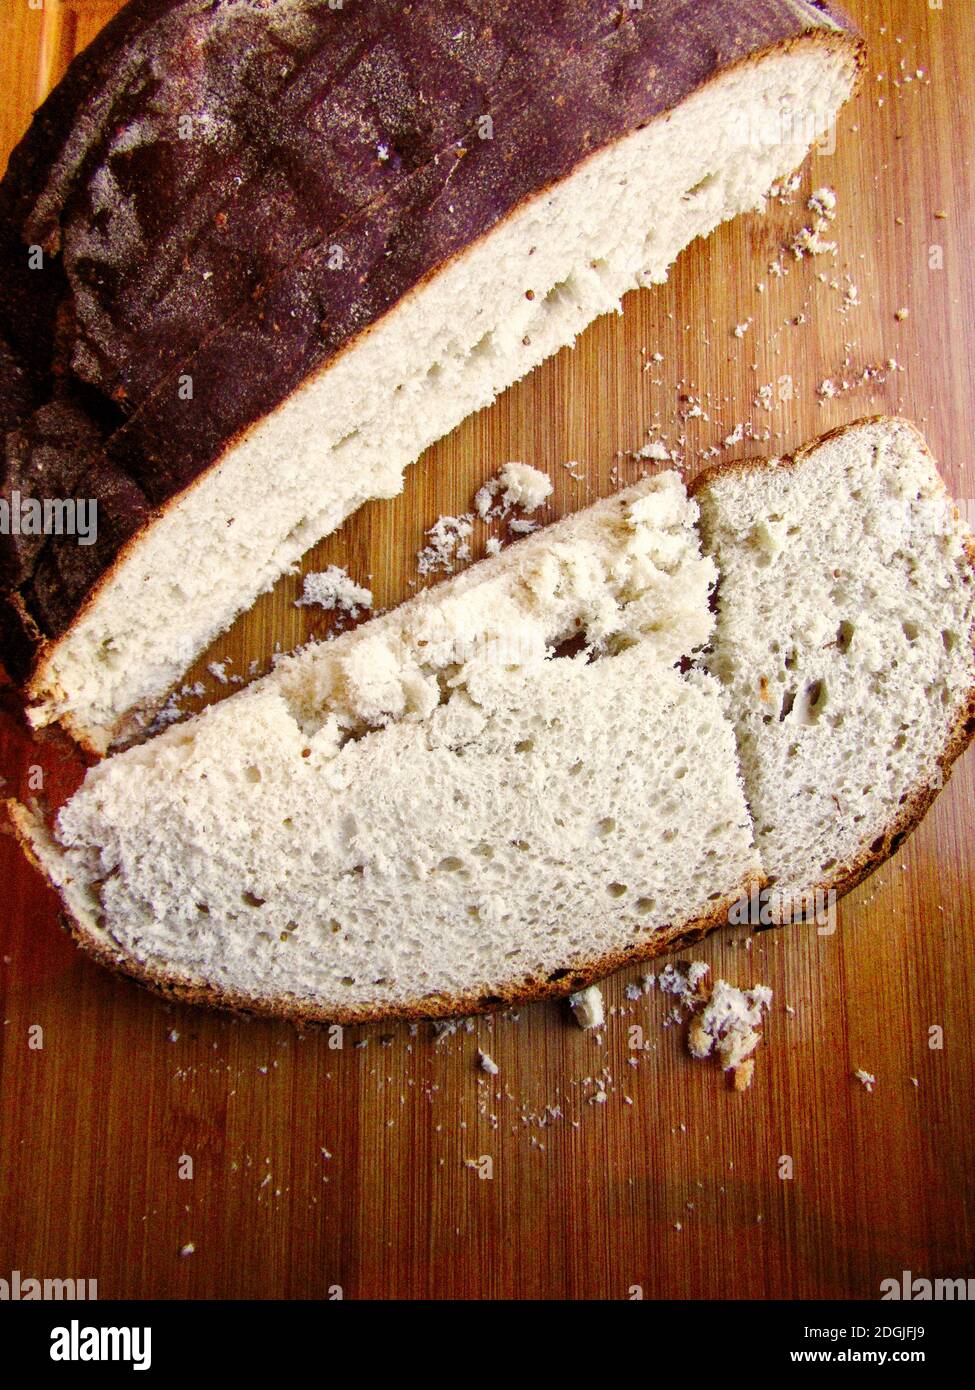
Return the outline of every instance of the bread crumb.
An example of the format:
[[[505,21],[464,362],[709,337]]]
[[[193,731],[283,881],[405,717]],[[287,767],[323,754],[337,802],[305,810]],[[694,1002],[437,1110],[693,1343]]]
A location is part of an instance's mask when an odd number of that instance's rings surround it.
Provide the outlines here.
[[[477,1057],[478,1065],[482,1071],[489,1075],[494,1076],[499,1074],[499,1068],[497,1064],[489,1054],[478,1048]]]
[[[862,1068],[857,1068],[854,1073],[855,1078],[860,1081],[868,1093],[872,1093],[876,1082],[876,1077]]]
[[[601,1028],[605,1021],[605,1012],[603,996],[598,986],[594,985],[570,995],[569,1001],[575,1020],[581,1029]]]
[[[754,1061],[752,1055],[761,1039],[760,1024],[772,1001],[772,990],[766,985],[760,984],[744,991],[719,978],[710,991],[701,987],[708,968],[703,962],[697,962],[686,969],[686,980],[696,979],[694,987],[679,994],[672,980],[661,986],[696,1011],[688,1029],[687,1046],[691,1055],[700,1061],[712,1055],[718,1056],[724,1071],[732,1072],[735,1090],[745,1091],[751,1083]]]
[[[733,1070],[733,1089],[737,1092],[744,1092],[750,1087],[753,1077],[755,1065],[755,1058],[751,1057],[737,1065]]]
[[[660,440],[648,443],[636,452],[636,457],[661,462],[670,461],[671,457],[670,449]]]
[[[538,509],[553,492],[553,484],[546,474],[530,465],[517,462],[509,462],[502,467],[499,474],[499,482],[503,490],[502,501],[505,506],[513,506],[529,513]]]
[[[441,516],[426,533],[428,544],[417,553],[417,569],[421,576],[439,572],[452,573],[455,563],[467,561],[470,557],[469,539],[473,529],[471,516],[466,514],[461,516]]]
[[[810,197],[807,206],[819,216],[827,220],[834,220],[837,201],[835,191],[825,186],[814,191]]]
[[[320,572],[312,572],[305,575],[302,596],[295,601],[295,606],[319,606],[328,611],[338,609],[354,619],[359,616],[360,609],[372,609],[373,595],[369,589],[356,584],[344,569],[333,565]]]

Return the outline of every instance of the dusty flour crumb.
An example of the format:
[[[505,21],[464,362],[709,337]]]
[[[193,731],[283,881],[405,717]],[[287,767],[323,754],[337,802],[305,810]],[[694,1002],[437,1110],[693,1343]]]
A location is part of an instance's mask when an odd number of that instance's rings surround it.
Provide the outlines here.
[[[894,316],[896,320],[901,321],[905,320],[909,317],[910,311],[907,307],[902,307],[897,310]]]
[[[605,1012],[603,996],[598,986],[593,985],[570,996],[569,1001],[575,1020],[581,1028],[586,1029],[602,1027],[605,1021]]]
[[[497,1064],[489,1054],[478,1048],[477,1057],[478,1065],[482,1071],[489,1075],[494,1076],[499,1074],[499,1068]]]
[[[740,339],[745,336],[754,321],[750,318],[736,325],[733,331],[736,338]]]
[[[636,452],[636,457],[656,461],[670,461],[671,457],[670,449],[660,440],[649,442]]]
[[[488,556],[493,556],[499,554],[502,548],[501,540],[497,537],[490,537],[486,542],[485,551]]]
[[[512,520],[509,524],[509,530],[515,534],[529,534],[538,529],[538,523],[530,519],[523,518]]]
[[[836,196],[833,190],[825,186],[815,191],[808,201],[807,207],[816,215],[812,225],[804,226],[797,232],[788,248],[797,262],[805,257],[837,253],[837,243],[824,239],[824,234],[836,215]]]
[[[553,484],[546,474],[530,465],[518,462],[509,462],[502,467],[497,477],[489,480],[479,489],[474,498],[474,510],[481,519],[487,521],[504,514],[512,507],[527,513],[537,510],[553,492]],[[524,523],[512,523],[513,527],[520,525],[524,528]]]
[[[837,203],[835,191],[825,186],[814,191],[810,197],[807,206],[819,216],[827,220],[834,220]]]
[[[836,242],[825,240],[822,235],[825,225],[821,225],[823,219],[818,219],[814,227],[802,227],[795,236],[789,248],[796,260],[801,260],[806,256],[813,256],[825,254],[835,254],[838,248]]]
[[[179,1253],[181,1257],[185,1258],[195,1253],[196,1248],[194,1242],[188,1242],[182,1246]]]
[[[876,1082],[876,1077],[862,1068],[857,1068],[854,1073],[855,1078],[864,1086],[868,1093],[872,1093]]]
[[[417,553],[417,566],[420,576],[438,572],[451,573],[456,562],[464,562],[470,558],[469,540],[473,529],[471,516],[467,514],[458,517],[442,515],[426,533],[428,544]]]
[[[222,684],[227,684],[229,679],[226,672],[227,661],[219,662],[214,661],[208,664],[207,670],[216,680]]]
[[[475,1020],[471,1017],[456,1017],[454,1018],[435,1020],[433,1024],[435,1043],[438,1044],[462,1030],[470,1035],[475,1029]]]
[[[706,997],[706,980],[711,968],[704,962],[698,961],[688,965],[684,963],[673,964],[668,962],[656,980],[661,991],[674,997],[679,1007],[692,1009]]]
[[[526,512],[536,511],[552,493],[553,485],[549,477],[540,470],[523,463],[509,462],[500,469],[499,481],[503,490],[502,501],[505,506],[514,506]]]
[[[769,191],[768,196],[783,204],[788,204],[792,196],[801,187],[801,176],[797,173],[775,183],[774,183]]]
[[[771,1006],[772,992],[767,985],[758,985],[744,992],[719,978],[702,1010],[692,1021],[688,1037],[688,1046],[692,1056],[701,1059],[716,1053],[724,1070],[734,1072],[751,1056],[761,1038],[759,1030],[763,1014]],[[746,1072],[740,1089],[745,1089],[750,1082],[750,1074]]]
[[[372,609],[373,595],[369,589],[356,584],[344,569],[333,565],[320,572],[311,572],[305,576],[302,596],[295,601],[295,606],[319,606],[328,611],[338,609],[353,618],[358,617],[360,609]]]

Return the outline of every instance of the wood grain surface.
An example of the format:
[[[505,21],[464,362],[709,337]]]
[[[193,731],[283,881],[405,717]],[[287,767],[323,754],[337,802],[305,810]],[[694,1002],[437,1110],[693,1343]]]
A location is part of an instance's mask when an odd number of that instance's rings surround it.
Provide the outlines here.
[[[732,1094],[717,1066],[692,1061],[658,991],[627,999],[635,969],[607,981],[608,1027],[583,1034],[555,1004],[464,1025],[438,1042],[429,1026],[301,1031],[168,1005],[86,961],[58,928],[58,905],[7,840],[0,844],[3,1101],[0,1110],[0,1274],[97,1278],[99,1297],[311,1297],[498,1298],[661,1298],[876,1297],[884,1277],[975,1275],[972,995],[975,976],[975,861],[970,753],[920,829],[891,863],[842,903],[835,936],[804,927],[749,936],[729,929],[695,950],[721,976],[743,986],[766,981],[776,995],[750,1093]],[[628,295],[623,316],[609,318],[422,457],[399,499],[366,507],[306,558],[305,569],[343,564],[387,606],[411,593],[424,531],[441,514],[467,511],[475,488],[508,459],[526,460],[552,473],[554,517],[637,476],[640,464],[626,453],[659,436],[684,455],[689,477],[714,445],[726,459],[787,451],[824,430],[870,413],[903,412],[921,423],[955,493],[974,514],[975,198],[975,6],[968,0],[850,0],[870,44],[863,90],[839,121],[835,151],[816,154],[791,199],[729,225],[683,254],[666,287]],[[4,1],[0,23],[3,159],[66,62],[118,6],[111,3]],[[292,606],[301,580],[285,579],[192,672],[213,699],[228,693],[205,670],[219,656],[236,672],[329,627],[327,615]],[[31,768],[41,767],[54,804],[79,778],[69,750],[29,742],[8,690],[0,726],[6,792],[29,795]],[[783,258],[784,277],[768,268],[809,217],[808,193],[826,184],[837,192],[836,257]],[[501,1068],[492,1079],[475,1066],[480,1045]],[[871,1094],[852,1075],[859,1067],[877,1077]],[[773,386],[772,409],[755,400],[764,385]]]

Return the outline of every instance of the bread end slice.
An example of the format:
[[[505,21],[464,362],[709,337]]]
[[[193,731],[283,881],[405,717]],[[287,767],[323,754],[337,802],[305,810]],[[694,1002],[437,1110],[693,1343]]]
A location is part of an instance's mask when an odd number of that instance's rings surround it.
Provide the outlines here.
[[[845,894],[896,851],[921,820],[975,733],[975,541],[951,498],[923,437],[908,420],[877,416],[837,429],[781,460],[745,460],[706,471],[690,488],[700,505],[703,544],[719,566],[718,623],[706,665],[725,685],[727,706],[735,722],[743,775],[777,920],[792,920],[793,906],[812,895]]]

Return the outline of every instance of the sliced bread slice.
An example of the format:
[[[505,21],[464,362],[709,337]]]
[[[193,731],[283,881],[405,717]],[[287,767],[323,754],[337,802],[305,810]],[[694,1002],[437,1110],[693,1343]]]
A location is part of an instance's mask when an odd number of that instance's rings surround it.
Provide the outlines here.
[[[707,667],[724,685],[762,861],[771,890],[766,908],[777,921],[805,915],[815,890],[846,891],[893,851],[919,821],[975,729],[975,541],[953,503],[921,434],[905,420],[877,418],[857,422],[781,460],[748,462],[703,474],[692,489],[700,505],[703,544],[719,566],[718,619]]]
[[[123,971],[185,997],[264,1012],[333,1020],[449,1015],[516,999],[570,993],[628,960],[647,957],[718,924],[759,873],[729,724],[713,677],[679,669],[711,636],[714,564],[699,553],[697,511],[676,474],[668,472],[573,516],[356,631],[283,660],[271,675],[186,723],[93,768],[48,835],[39,818],[17,805],[10,810],[26,846],[61,892],[81,944]]]

